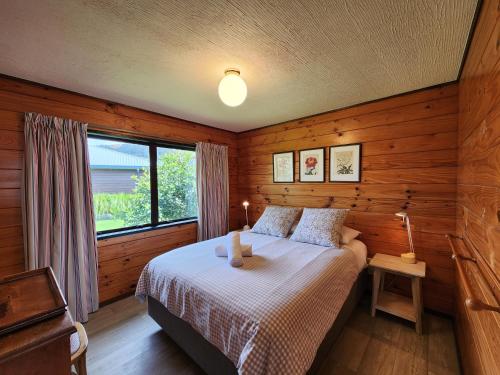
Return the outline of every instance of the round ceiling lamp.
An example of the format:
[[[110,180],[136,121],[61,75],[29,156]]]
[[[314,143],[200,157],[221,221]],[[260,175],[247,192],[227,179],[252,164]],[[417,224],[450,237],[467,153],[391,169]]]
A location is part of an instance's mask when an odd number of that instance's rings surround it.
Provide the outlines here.
[[[236,69],[228,69],[225,71],[225,75],[220,82],[218,88],[218,93],[221,100],[224,104],[231,107],[235,107],[241,105],[245,101],[247,94],[247,87],[245,82],[240,76],[240,71]]]

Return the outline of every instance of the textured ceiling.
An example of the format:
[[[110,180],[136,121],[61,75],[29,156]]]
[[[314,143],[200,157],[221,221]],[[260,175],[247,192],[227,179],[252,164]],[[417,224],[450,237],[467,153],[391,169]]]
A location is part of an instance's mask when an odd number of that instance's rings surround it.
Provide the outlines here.
[[[322,0],[231,0],[126,1],[112,0],[18,0],[14,1],[0,0],[0,73],[46,84],[234,131],[240,131],[289,120],[454,80],[458,74],[477,0]],[[248,86],[248,97],[242,106],[231,108],[223,105],[217,95],[217,85],[227,67],[238,67]]]

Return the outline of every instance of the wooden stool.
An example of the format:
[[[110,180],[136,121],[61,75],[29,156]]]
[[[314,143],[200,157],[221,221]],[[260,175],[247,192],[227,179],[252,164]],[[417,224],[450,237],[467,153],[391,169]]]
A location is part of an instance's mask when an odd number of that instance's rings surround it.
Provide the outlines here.
[[[75,324],[77,331],[70,336],[71,358],[71,364],[74,365],[78,375],[87,375],[86,364],[86,353],[88,344],[88,340],[85,329],[81,323],[77,322]]]
[[[422,334],[422,304],[421,281],[425,276],[426,270],[426,266],[425,262],[419,261],[415,264],[411,264],[403,263],[398,257],[377,253],[370,261],[369,266],[374,270],[373,277],[373,285],[371,315],[374,317],[377,309],[400,317],[415,322],[415,326],[417,333]],[[412,298],[404,297],[400,295],[388,292],[384,290],[384,273],[390,273],[399,275],[410,278],[412,287]]]

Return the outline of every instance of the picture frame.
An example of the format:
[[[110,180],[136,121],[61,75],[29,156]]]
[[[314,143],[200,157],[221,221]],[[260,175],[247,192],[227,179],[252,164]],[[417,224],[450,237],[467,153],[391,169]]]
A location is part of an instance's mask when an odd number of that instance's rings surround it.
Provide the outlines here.
[[[335,146],[330,147],[330,171],[329,182],[338,182],[357,183],[361,182],[361,168],[362,146],[359,142],[355,144],[351,144]]]
[[[319,182],[317,183],[325,182],[325,148],[315,148],[311,149],[307,149],[299,150],[299,181],[301,182],[314,183]]]
[[[285,152],[273,153],[273,183],[291,183],[295,182],[295,151],[287,151]]]

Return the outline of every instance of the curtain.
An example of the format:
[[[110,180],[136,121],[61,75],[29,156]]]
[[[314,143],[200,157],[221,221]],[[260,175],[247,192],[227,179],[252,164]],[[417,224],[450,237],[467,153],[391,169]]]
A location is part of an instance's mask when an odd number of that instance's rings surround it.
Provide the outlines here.
[[[228,226],[229,196],[228,175],[228,146],[200,142],[196,144],[196,162],[197,184],[198,206],[198,241],[206,240],[227,234]]]
[[[23,185],[23,222],[26,268],[30,270],[43,267],[51,266],[68,303],[69,309],[75,321],[88,321],[88,313],[98,310],[97,257],[97,247],[92,198],[87,140],[87,125],[76,121],[42,115],[34,113],[25,113],[25,155]]]

